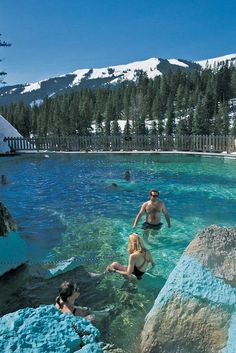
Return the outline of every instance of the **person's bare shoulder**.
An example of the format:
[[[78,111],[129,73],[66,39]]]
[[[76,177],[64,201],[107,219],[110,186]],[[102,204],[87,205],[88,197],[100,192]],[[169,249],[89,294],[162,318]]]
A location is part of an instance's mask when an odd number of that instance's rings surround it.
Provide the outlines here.
[[[130,257],[131,260],[134,260],[140,255],[139,252],[135,252],[131,254]]]
[[[145,202],[141,205],[141,209],[143,210],[147,207],[148,203],[148,202],[149,201]]]

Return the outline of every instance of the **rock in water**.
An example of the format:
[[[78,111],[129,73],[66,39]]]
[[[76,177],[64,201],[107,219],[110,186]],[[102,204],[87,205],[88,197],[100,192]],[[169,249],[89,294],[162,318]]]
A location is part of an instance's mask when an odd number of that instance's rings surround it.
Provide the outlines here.
[[[0,204],[0,236],[5,236],[11,231],[16,231],[17,229],[16,223],[14,221],[8,210],[1,201]]]
[[[16,233],[17,227],[7,208],[0,201],[0,276],[13,269],[14,269],[23,264],[28,260],[27,246],[24,240]]]
[[[153,307],[147,316],[141,339],[141,353],[236,353],[236,339],[236,229],[211,226],[200,233],[188,246],[157,298]]]
[[[16,352],[20,353],[27,352],[42,352],[69,353],[73,352],[102,353],[100,346],[96,341],[100,334],[98,330],[93,326],[91,322],[81,317],[61,313],[51,305],[43,305],[35,309],[31,308],[20,309],[16,312],[8,314],[0,318],[0,352]]]

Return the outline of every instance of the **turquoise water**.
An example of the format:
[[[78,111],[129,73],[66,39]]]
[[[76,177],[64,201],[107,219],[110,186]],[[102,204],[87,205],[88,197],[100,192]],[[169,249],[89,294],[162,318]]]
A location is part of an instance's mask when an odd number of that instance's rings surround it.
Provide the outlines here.
[[[27,241],[29,257],[32,262],[56,261],[73,257],[80,258],[81,263],[95,271],[100,270],[108,263],[116,259],[126,262],[127,256],[126,249],[127,237],[131,232],[135,217],[142,203],[148,199],[148,190],[154,187],[160,191],[160,199],[164,201],[171,217],[172,227],[168,229],[163,216],[164,227],[156,234],[151,234],[147,243],[157,264],[153,274],[167,278],[186,247],[199,231],[206,226],[213,224],[236,227],[236,160],[212,157],[169,155],[108,155],[52,154],[48,155],[26,155],[0,159],[0,174],[7,174],[8,184],[0,187],[0,198],[8,207],[20,228],[18,233]],[[132,176],[131,182],[123,181],[123,172],[130,169]],[[108,186],[113,182],[118,183],[118,190],[110,190]],[[136,231],[142,234],[141,221]]]
[[[103,271],[108,264],[115,260],[127,263],[127,237],[132,231],[132,225],[142,203],[147,200],[149,189],[156,187],[160,192],[160,199],[164,201],[171,217],[172,228],[168,228],[163,217],[163,228],[156,234],[151,234],[146,242],[157,264],[151,275],[145,275],[143,280],[138,282],[138,289],[126,288],[121,277],[115,274],[107,274],[99,285],[97,294],[102,293],[100,301],[96,295],[95,309],[107,304],[115,304],[115,312],[104,334],[103,341],[115,344],[130,353],[137,353],[139,349],[138,338],[143,326],[144,318],[151,308],[158,293],[186,247],[199,231],[205,227],[213,224],[236,227],[236,160],[228,159],[196,156],[127,154],[123,155],[61,154],[39,155],[35,154],[0,159],[0,175],[7,174],[8,184],[0,187],[0,200],[5,203],[19,227],[18,233],[27,242],[29,263],[42,263],[53,270],[57,263],[73,257],[77,264],[82,264],[90,271]],[[123,178],[124,170],[131,170],[132,180],[128,183]],[[108,187],[112,183],[116,183],[119,189],[113,190]],[[141,225],[144,217],[137,228],[137,232],[142,235]]]

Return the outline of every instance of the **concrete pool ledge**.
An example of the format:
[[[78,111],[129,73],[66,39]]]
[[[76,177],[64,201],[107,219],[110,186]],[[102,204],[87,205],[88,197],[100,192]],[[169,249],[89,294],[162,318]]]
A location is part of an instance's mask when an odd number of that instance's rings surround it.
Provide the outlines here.
[[[172,155],[192,155],[196,156],[213,157],[218,157],[232,159],[236,159],[236,152],[231,153],[227,153],[226,151],[221,153],[205,152],[180,151],[175,150],[171,151],[157,151],[159,150],[151,151],[140,151],[136,150],[130,151],[51,151],[45,150],[35,151],[31,151],[19,150],[18,152],[21,154],[75,154],[127,154],[146,154],[159,155],[163,154]]]

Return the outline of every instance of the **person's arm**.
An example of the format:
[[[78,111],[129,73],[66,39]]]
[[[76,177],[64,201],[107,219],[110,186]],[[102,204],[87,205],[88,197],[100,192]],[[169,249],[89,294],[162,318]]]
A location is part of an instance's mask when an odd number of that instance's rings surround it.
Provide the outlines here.
[[[74,315],[77,316],[81,316],[83,317],[90,314],[91,312],[91,310],[87,307],[75,306],[74,308],[75,310]]]
[[[133,226],[134,229],[136,227],[146,208],[146,201],[141,207],[141,208],[135,219]]]
[[[164,203],[163,201],[162,210],[165,216],[166,221],[168,225],[168,227],[171,227],[170,218],[168,212]]]
[[[119,274],[127,276],[131,275],[134,269],[135,261],[136,256],[133,254],[132,253],[129,257],[129,261],[128,266],[126,271],[115,270],[113,271]]]

